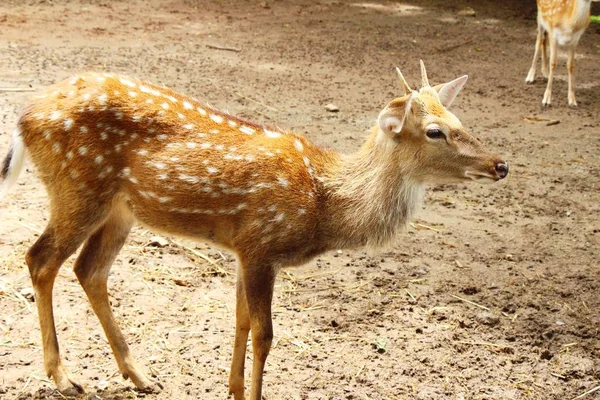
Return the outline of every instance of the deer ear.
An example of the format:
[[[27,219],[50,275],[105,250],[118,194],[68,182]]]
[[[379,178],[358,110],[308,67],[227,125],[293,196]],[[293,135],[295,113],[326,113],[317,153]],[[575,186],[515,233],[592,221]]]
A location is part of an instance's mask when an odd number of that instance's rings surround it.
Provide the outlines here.
[[[395,100],[388,105],[379,115],[378,120],[378,125],[383,132],[392,137],[398,135],[402,130],[412,104],[412,94],[403,99],[399,100]]]
[[[447,108],[452,104],[458,94],[466,83],[469,76],[465,75],[447,83],[438,85],[433,88],[437,91],[441,103]]]

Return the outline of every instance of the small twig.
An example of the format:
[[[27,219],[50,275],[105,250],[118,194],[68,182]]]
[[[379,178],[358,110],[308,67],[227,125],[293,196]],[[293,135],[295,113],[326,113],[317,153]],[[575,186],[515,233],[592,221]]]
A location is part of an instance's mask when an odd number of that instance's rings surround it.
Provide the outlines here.
[[[217,265],[217,261],[216,261],[210,257],[190,247],[184,245],[174,240],[171,240],[172,243],[176,245],[201,258],[213,265]]]
[[[451,296],[457,299],[462,301],[480,308],[485,310],[489,311],[491,310],[487,307],[476,303],[458,296],[451,294]]]
[[[457,343],[471,345],[478,345],[494,347],[500,348],[504,348],[509,347],[509,346],[487,342],[476,342],[462,341],[458,340],[460,341],[455,341],[452,343]]]
[[[472,44],[474,41],[471,39],[460,43],[445,47],[439,48],[437,48],[437,51],[440,52],[445,52],[450,51],[463,46]]]
[[[355,377],[355,378],[359,376],[364,369],[366,365],[367,364],[363,364],[363,365],[356,374]]]
[[[0,88],[0,92],[29,92],[37,90],[34,88],[26,88],[8,87],[3,87],[5,88]]]
[[[219,46],[207,44],[206,47],[211,49],[236,52],[241,52],[241,49],[230,47]]]
[[[418,223],[412,223],[411,221],[410,225],[415,229],[419,230],[420,228],[422,229],[426,229],[431,230],[437,232],[441,232],[441,230],[439,229],[434,228],[430,226]]]
[[[600,390],[600,385],[599,385],[595,387],[578,396],[574,398],[573,399],[573,400],[577,400],[582,398],[599,390]]]
[[[416,302],[416,298],[406,289],[405,288],[406,293],[410,296],[413,301]]]

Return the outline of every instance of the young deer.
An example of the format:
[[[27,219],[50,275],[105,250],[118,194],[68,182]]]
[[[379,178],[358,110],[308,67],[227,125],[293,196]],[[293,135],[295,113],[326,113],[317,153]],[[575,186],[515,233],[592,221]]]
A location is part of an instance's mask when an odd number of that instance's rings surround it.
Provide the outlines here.
[[[252,332],[253,359],[251,400],[261,400],[263,370],[272,340],[271,304],[276,274],[281,267],[302,264],[319,254],[333,249],[383,245],[393,240],[395,233],[407,223],[422,200],[424,184],[472,181],[493,182],[506,177],[509,165],[466,132],[458,119],[447,110],[466,81],[468,76],[431,88],[422,64],[422,88],[413,92],[398,70],[405,95],[390,102],[381,112],[368,140],[356,154],[344,155],[318,147],[301,135],[256,125],[212,108],[169,89],[135,79],[109,74],[85,74],[54,86],[25,110],[13,135],[13,143],[2,170],[2,190],[17,179],[26,151],[34,162],[50,197],[51,217],[47,227],[26,255],[38,307],[43,342],[45,370],[63,394],[81,393],[82,388],[61,363],[53,316],[52,289],[60,265],[84,243],[73,269],[106,333],[121,373],[143,391],[159,390],[134,360],[110,307],[106,284],[110,267],[136,221],[172,235],[182,235],[212,242],[234,252],[238,257],[236,327],[228,391],[238,400],[244,399],[244,366],[248,335]]]
[[[566,47],[568,54],[567,66],[568,70],[568,104],[573,107],[577,106],[574,88],[574,73],[575,51],[580,38],[590,21],[591,0],[537,0],[538,13],[537,18],[538,29],[533,61],[526,79],[526,83],[534,83],[537,59],[541,49],[542,73],[548,80],[542,103],[543,106],[549,106],[551,102],[553,77],[557,59],[557,46]],[[547,50],[548,43],[550,48],[549,61],[549,68]]]

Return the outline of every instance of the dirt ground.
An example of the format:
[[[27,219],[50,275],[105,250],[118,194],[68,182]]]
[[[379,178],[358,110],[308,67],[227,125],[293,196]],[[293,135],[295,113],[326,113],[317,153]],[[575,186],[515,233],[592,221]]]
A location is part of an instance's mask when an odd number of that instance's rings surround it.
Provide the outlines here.
[[[566,68],[562,57],[554,86],[553,106],[543,111],[540,106],[545,85],[540,77],[532,86],[524,84],[535,42],[535,2],[519,0],[364,2],[326,0],[268,1],[63,1],[6,0],[0,3],[0,151],[4,157],[19,111],[35,92],[5,90],[15,88],[36,90],[87,69],[117,72],[161,83],[257,122],[272,123],[304,133],[317,143],[351,153],[359,147],[381,108],[400,92],[393,67],[400,66],[413,85],[419,80],[418,59],[425,61],[434,84],[468,74],[471,78],[453,107],[463,124],[489,147],[505,155],[512,169],[508,179],[493,185],[465,184],[429,188],[417,220],[388,249],[379,252],[341,251],[325,254],[303,267],[284,270],[277,281],[274,303],[275,340],[266,368],[265,399],[571,399],[600,386],[600,24],[591,25],[577,49],[577,109],[567,108]],[[55,316],[64,363],[85,387],[89,399],[225,399],[227,394],[227,379],[234,332],[234,257],[206,245],[172,237],[164,248],[152,244],[154,233],[137,227],[116,262],[109,282],[112,304],[137,359],[165,387],[161,394],[138,394],[131,382],[120,377],[104,334],[71,270],[73,257],[63,266],[55,287]],[[44,374],[39,326],[24,254],[43,229],[48,218],[47,195],[30,165],[11,194],[0,202],[0,399],[62,398]],[[337,114],[324,110],[329,102],[339,106]],[[600,390],[582,397],[600,400]],[[459,13],[472,6],[475,16]],[[600,3],[594,3],[594,14],[600,14]]]

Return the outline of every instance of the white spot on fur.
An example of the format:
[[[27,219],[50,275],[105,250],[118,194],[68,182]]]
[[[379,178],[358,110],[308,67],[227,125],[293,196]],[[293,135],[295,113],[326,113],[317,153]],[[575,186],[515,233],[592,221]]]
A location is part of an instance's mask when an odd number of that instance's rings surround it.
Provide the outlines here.
[[[144,149],[140,149],[142,150],[138,150],[137,153],[140,155],[144,156],[148,155],[148,151]]]
[[[228,120],[227,122],[229,126],[233,128],[237,127],[237,122],[232,120]]]
[[[46,130],[43,131],[43,133],[44,139],[48,141],[51,137],[51,131],[46,129]]]
[[[298,208],[298,214],[301,215],[302,215],[306,214],[306,210],[304,208],[300,208],[299,210]]]
[[[300,140],[296,139],[294,142],[294,145],[296,149],[300,152],[302,152],[304,148],[302,142],[301,144]]]
[[[224,118],[223,117],[219,115],[211,114],[210,117],[215,123],[221,124],[224,120]]]
[[[135,98],[138,94],[137,92],[133,91],[129,91],[128,94],[130,97]]]
[[[283,187],[287,187],[289,186],[289,182],[288,179],[284,178],[278,177],[278,183]]]
[[[107,133],[105,132],[101,132],[100,134],[101,140],[106,140],[108,137]]]
[[[206,142],[205,142],[200,145],[201,150],[202,149],[208,149],[212,147],[212,143]]]
[[[188,148],[192,149],[197,147],[197,144],[193,142],[187,142],[186,145]]]
[[[102,155],[97,155],[99,156],[95,157],[95,160],[94,160],[96,164],[101,164],[103,162],[104,158]]]
[[[206,169],[209,174],[215,174],[219,172],[220,171],[216,168],[214,167],[207,167]]]
[[[207,111],[199,107],[198,106],[197,110],[202,116],[206,116],[207,115]]]
[[[178,177],[178,179],[194,184],[199,182],[200,180],[200,178],[196,176],[192,176],[184,174],[180,174]]]
[[[98,100],[100,104],[101,105],[105,105],[108,98],[107,94],[104,93],[98,96]]]
[[[190,130],[194,128],[195,126],[192,124],[185,124],[183,127],[186,129]]]
[[[130,176],[131,172],[131,169],[128,167],[124,168],[123,168],[121,172],[124,177],[126,177]]]
[[[136,86],[136,84],[130,80],[129,80],[125,78],[121,77],[119,80],[120,83],[128,86],[132,88],[135,88]]]
[[[54,142],[53,146],[52,148],[54,153],[56,154],[60,153],[61,149],[61,145],[57,142]]]
[[[167,135],[165,134],[159,134],[161,135],[157,135],[157,139],[161,140],[162,141],[166,140],[167,139]]]
[[[73,119],[69,118],[66,118],[63,123],[65,130],[69,130],[73,127],[73,123],[74,123]]]
[[[166,109],[170,109],[168,108],[170,107],[168,103],[164,102],[161,105],[162,108],[166,110]]]
[[[281,133],[272,131],[265,129],[264,131],[265,135],[269,138],[279,138],[281,135]]]
[[[73,158],[73,154],[72,151],[70,151],[66,153],[66,157],[69,161],[70,160]]]
[[[61,113],[62,115],[61,111],[57,110],[50,112],[49,119],[52,121],[54,121],[61,117]]]
[[[238,129],[243,133],[248,135],[252,135],[255,131],[254,129],[247,126],[242,126]]]
[[[87,154],[87,147],[85,146],[81,146],[80,148],[79,146],[78,152],[80,155],[84,155]]]
[[[89,132],[87,127],[82,125],[82,126],[79,127],[79,129],[80,133],[85,134],[87,134]]]
[[[71,170],[70,173],[71,178],[73,179],[77,179],[79,177],[79,173],[75,170]]]
[[[194,109],[193,108],[193,107],[189,102],[185,101],[183,103],[184,108],[188,110]]]

